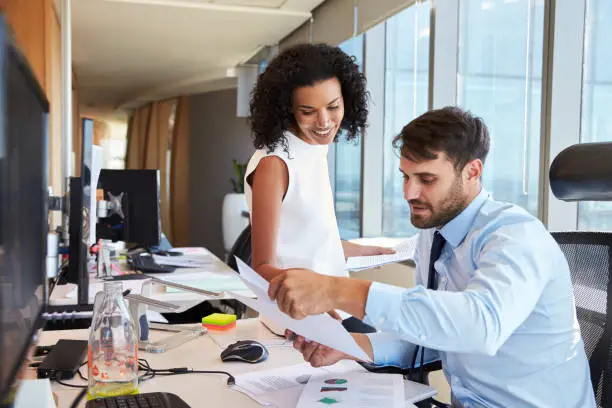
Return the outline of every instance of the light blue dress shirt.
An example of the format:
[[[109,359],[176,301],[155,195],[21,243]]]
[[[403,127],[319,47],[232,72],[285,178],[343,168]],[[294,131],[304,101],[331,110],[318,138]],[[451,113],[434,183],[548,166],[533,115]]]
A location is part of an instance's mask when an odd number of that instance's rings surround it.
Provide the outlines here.
[[[416,286],[409,290],[374,282],[369,290],[364,321],[381,331],[370,335],[376,364],[410,367],[416,343],[427,348],[426,361],[441,360],[455,400],[466,407],[595,407],[588,364],[577,320],[568,265],[558,245],[540,222],[520,207],[494,201],[483,189],[469,206],[440,230],[447,242],[435,266],[438,276],[438,291],[425,289],[428,276],[430,250],[435,229],[420,230],[416,253]]]

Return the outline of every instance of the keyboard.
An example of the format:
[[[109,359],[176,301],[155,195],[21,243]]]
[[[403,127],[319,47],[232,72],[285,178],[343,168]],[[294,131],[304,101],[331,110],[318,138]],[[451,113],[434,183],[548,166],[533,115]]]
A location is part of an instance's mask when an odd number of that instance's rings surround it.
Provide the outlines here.
[[[175,394],[163,392],[157,392],[155,393],[146,393],[134,395],[100,398],[87,401],[86,408],[191,408],[188,404]]]
[[[136,254],[128,257],[128,262],[134,269],[142,271],[144,273],[166,273],[173,272],[177,268],[173,266],[163,265],[157,264],[151,255],[147,254]]]

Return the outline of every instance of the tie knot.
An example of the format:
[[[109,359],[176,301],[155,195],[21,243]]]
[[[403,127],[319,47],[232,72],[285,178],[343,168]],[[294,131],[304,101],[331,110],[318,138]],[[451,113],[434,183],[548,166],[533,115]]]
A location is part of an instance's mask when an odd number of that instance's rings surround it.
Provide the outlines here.
[[[431,255],[432,260],[434,261],[438,259],[440,255],[445,243],[445,239],[439,231],[435,231],[432,244]]]

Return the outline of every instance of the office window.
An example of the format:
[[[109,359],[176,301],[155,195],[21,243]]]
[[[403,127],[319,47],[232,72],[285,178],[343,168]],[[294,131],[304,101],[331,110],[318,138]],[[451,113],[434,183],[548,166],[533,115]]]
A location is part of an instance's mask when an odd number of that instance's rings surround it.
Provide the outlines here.
[[[483,118],[489,128],[491,137],[491,149],[484,167],[483,181],[485,187],[497,200],[515,203],[537,216],[538,210],[538,198],[541,92],[544,4],[544,0],[461,0],[459,15],[458,71],[458,105]]]
[[[612,116],[609,111],[612,106],[612,71],[610,67],[612,63],[612,48],[608,42],[612,37],[612,3],[608,0],[587,0],[587,6],[585,28],[584,61],[582,103],[581,133],[580,142],[605,142],[612,141]],[[581,202],[578,206],[578,230],[612,230],[612,203],[606,202]]]
[[[334,195],[336,215],[341,238],[346,239],[361,237],[361,196],[362,174],[362,145],[361,136],[357,140],[347,141],[341,138],[335,145],[335,188]],[[360,67],[362,67],[363,55],[363,35],[348,40],[338,46],[345,52],[355,57]]]
[[[403,178],[399,170],[399,156],[397,151],[392,148],[392,140],[408,122],[426,111],[428,106],[429,59],[430,21],[430,5],[428,0],[413,5],[386,21],[385,99],[384,142],[384,165],[382,223],[384,236],[394,237],[413,235],[417,230],[411,225],[409,207],[403,196]]]

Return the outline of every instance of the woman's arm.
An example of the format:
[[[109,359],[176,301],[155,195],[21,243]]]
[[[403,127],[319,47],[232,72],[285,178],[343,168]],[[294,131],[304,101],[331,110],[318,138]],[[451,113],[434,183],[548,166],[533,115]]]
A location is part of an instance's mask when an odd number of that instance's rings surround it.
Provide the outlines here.
[[[252,268],[268,281],[284,271],[276,267],[276,253],[281,205],[288,188],[289,176],[287,166],[281,158],[274,156],[269,156],[262,159],[247,181],[252,185],[252,212],[251,216],[252,222]]]
[[[377,255],[384,254],[391,254],[395,253],[395,249],[384,247],[362,245],[343,240],[341,241],[345,259],[350,257],[361,256]]]

